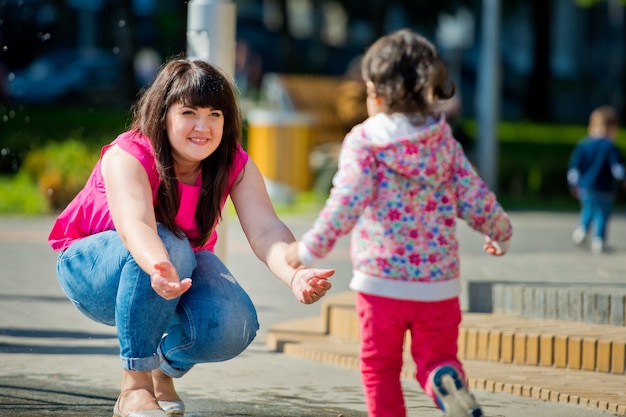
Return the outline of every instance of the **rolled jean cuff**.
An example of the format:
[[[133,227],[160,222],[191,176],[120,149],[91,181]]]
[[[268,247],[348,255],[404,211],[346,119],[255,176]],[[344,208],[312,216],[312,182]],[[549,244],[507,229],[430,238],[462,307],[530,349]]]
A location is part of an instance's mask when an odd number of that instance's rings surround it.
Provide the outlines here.
[[[160,361],[159,357],[156,353],[155,355],[149,357],[139,358],[128,358],[120,357],[120,361],[122,369],[133,371],[137,371],[142,372],[151,371],[155,369],[159,368]]]
[[[172,367],[164,356],[162,352],[160,345],[157,350],[160,360],[160,369],[164,374],[173,378],[179,378],[186,374],[189,370],[183,370],[177,369]]]
[[[163,373],[173,378],[179,378],[186,374],[188,372],[187,370],[183,370],[177,369],[172,367],[167,360],[163,360],[160,364],[160,368]]]

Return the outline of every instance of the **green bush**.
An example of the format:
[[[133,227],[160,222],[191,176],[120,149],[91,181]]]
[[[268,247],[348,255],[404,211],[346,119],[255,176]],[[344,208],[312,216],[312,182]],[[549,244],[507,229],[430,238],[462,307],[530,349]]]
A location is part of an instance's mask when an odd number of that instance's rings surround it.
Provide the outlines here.
[[[29,152],[39,149],[50,143],[64,141],[69,138],[79,140],[89,146],[101,146],[111,141],[127,127],[129,114],[128,109],[117,109],[86,107],[69,108],[61,106],[54,107],[50,106],[43,107],[21,106],[13,108],[0,106],[0,174],[13,174],[18,171]]]
[[[20,173],[16,175],[0,177],[0,213],[37,215],[49,212],[49,205],[47,200],[30,176]]]
[[[500,122],[498,128],[498,190],[499,198],[513,207],[526,208],[545,208],[574,209],[578,208],[578,202],[571,196],[566,179],[567,166],[571,152],[586,133],[586,125],[555,125],[524,122]],[[472,138],[477,138],[477,124],[473,121],[466,121],[462,126]],[[621,130],[616,142],[626,157],[626,132]],[[626,202],[626,192],[621,188],[617,197],[617,202],[620,206]]]
[[[20,170],[34,182],[36,182],[42,195],[47,199],[48,205],[52,210],[58,210],[65,207],[84,185],[100,155],[94,149],[75,139],[70,139],[62,143],[52,143],[28,153]]]
[[[129,114],[128,109],[85,107],[70,108],[58,106],[18,106],[12,107],[0,105],[0,175],[4,175],[2,179],[2,193],[0,193],[0,212],[45,212],[56,211],[64,207],[84,184],[99,155],[99,149],[127,128]]]
[[[126,129],[129,114],[127,109],[63,108],[30,108],[22,107],[11,109],[0,107],[0,174],[6,174],[0,181],[0,212],[17,212],[32,213],[45,212],[62,209],[82,187],[98,158],[100,148]],[[557,125],[502,121],[498,127],[498,197],[508,209],[548,208],[563,209],[578,209],[578,202],[570,196],[565,177],[569,156],[575,145],[586,133],[585,125]],[[470,137],[477,138],[477,123],[468,119],[461,124]],[[626,157],[626,129],[621,129],[617,142]],[[618,205],[626,205],[626,192],[622,189],[618,195]],[[474,153],[478,143],[474,139]]]

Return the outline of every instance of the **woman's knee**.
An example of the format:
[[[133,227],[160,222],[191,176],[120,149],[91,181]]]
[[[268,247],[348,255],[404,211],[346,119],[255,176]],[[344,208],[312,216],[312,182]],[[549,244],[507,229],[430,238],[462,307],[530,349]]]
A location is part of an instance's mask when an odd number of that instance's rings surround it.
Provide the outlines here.
[[[239,322],[235,320],[231,321],[226,321],[220,324],[212,323],[208,320],[206,328],[197,329],[197,337],[191,349],[195,358],[194,362],[217,362],[229,360],[241,354],[250,344],[255,339],[259,326],[255,316],[243,321]]]
[[[115,325],[115,312],[116,296],[119,280],[119,270],[115,260],[120,258],[126,251],[116,232],[112,231],[106,231],[81,239],[60,254],[57,260],[57,273],[58,281],[63,291],[75,307],[92,320],[109,325]]]
[[[190,277],[197,264],[196,261],[195,255],[190,243],[186,237],[180,238],[162,224],[158,224],[158,232],[160,237],[168,252],[171,261],[178,273],[181,279]]]
[[[196,254],[198,264],[192,277],[194,284],[188,294],[183,295],[181,302],[186,312],[185,316],[190,319],[189,323],[195,338],[195,351],[204,358],[200,361],[220,361],[232,358],[243,352],[254,339],[259,328],[259,324],[255,307],[249,296],[215,254],[207,251],[201,251]]]

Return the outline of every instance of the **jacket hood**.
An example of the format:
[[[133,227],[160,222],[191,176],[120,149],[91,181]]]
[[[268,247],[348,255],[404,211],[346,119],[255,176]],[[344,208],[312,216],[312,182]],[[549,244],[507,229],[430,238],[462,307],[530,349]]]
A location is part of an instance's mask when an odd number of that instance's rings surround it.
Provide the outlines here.
[[[378,164],[382,164],[399,175],[431,184],[439,183],[445,178],[454,159],[451,155],[454,151],[454,141],[452,137],[450,128],[443,115],[428,118],[425,123],[417,124],[415,120],[404,114],[389,114],[379,113],[362,123],[365,140],[372,150]]]

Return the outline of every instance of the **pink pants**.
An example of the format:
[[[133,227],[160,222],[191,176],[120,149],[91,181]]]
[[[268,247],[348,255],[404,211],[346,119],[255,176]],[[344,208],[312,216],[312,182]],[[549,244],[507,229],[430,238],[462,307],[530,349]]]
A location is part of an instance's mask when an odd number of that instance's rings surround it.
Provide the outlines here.
[[[408,301],[357,293],[356,306],[359,317],[361,342],[360,357],[361,378],[364,388],[369,417],[405,417],[406,412],[400,377],[403,361],[403,346],[405,334],[409,330],[411,337],[411,353],[417,368],[416,379],[427,395],[434,399],[434,395],[431,388],[427,383],[428,377],[433,370],[442,365],[455,366],[464,377],[464,371],[457,355],[458,328],[461,321],[461,312],[458,298],[432,302]]]

